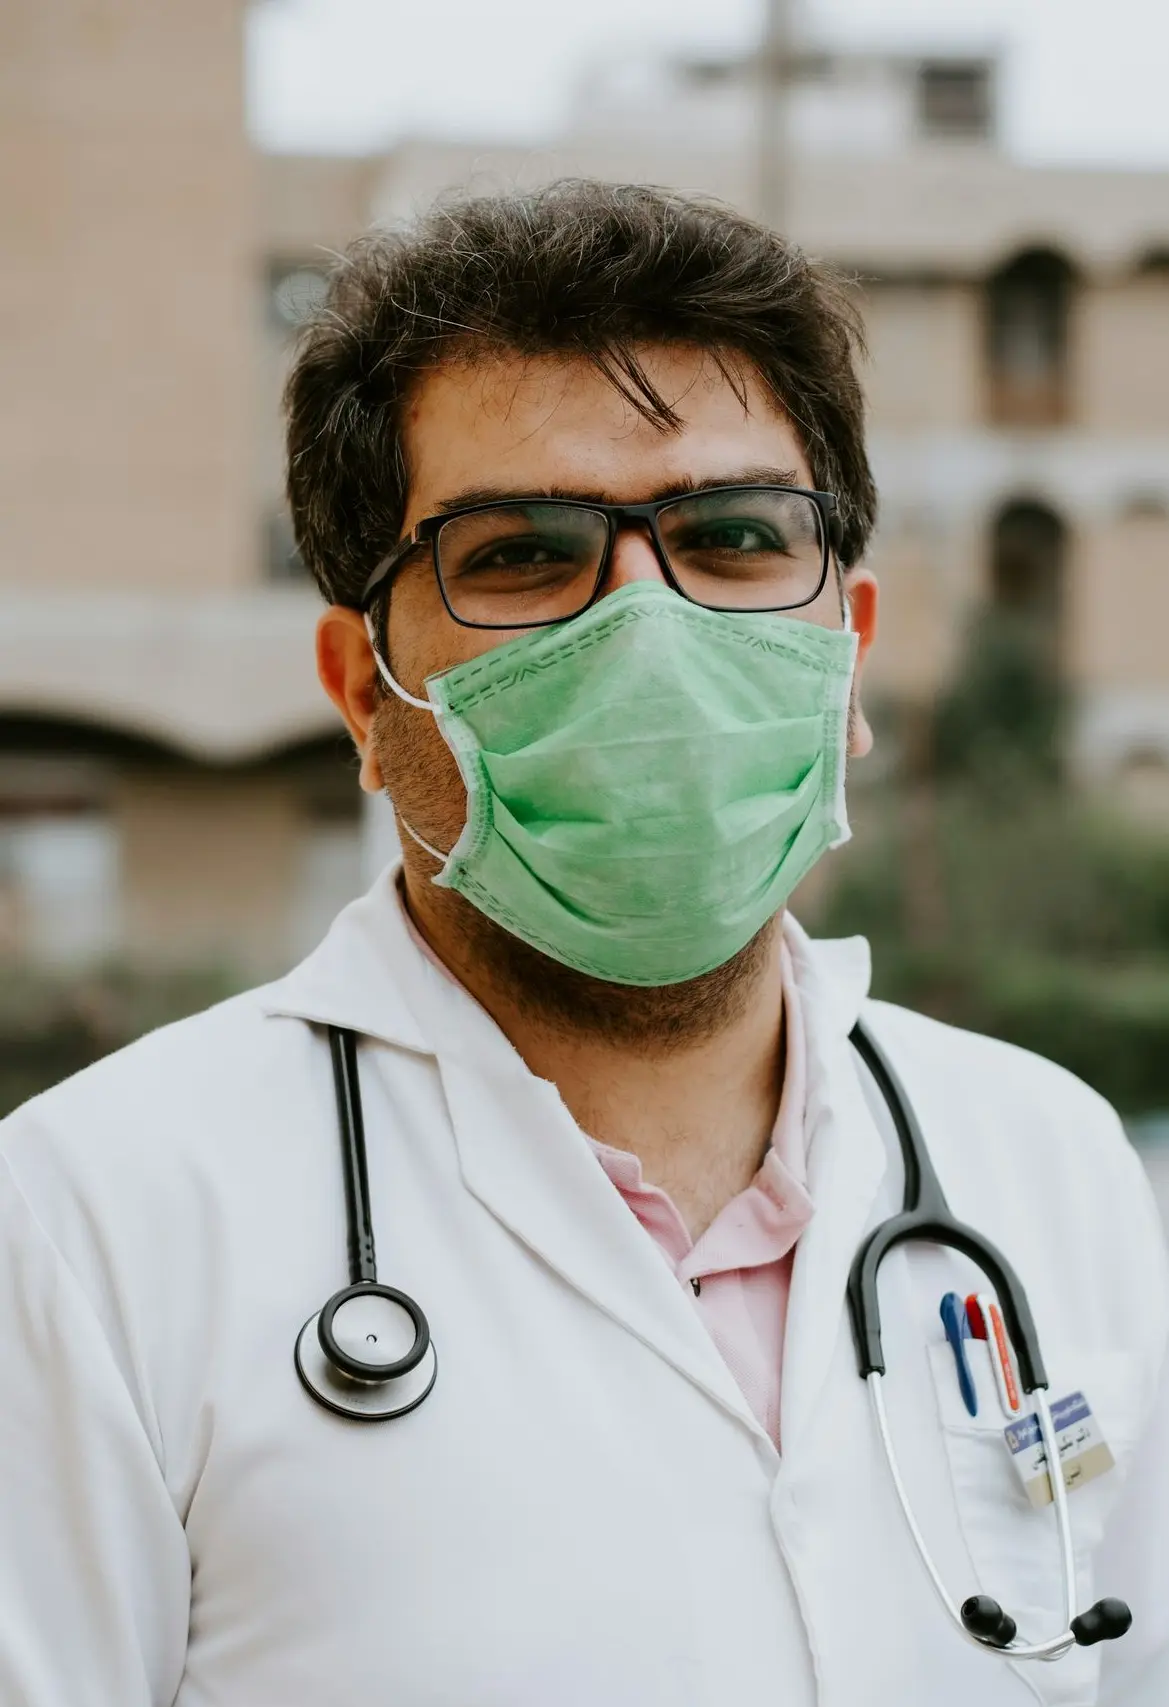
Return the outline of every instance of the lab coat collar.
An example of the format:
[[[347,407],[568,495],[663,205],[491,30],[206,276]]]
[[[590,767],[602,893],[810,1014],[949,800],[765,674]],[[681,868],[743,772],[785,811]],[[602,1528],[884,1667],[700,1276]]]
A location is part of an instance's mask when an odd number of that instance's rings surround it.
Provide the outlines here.
[[[428,974],[434,975],[407,929],[397,889],[399,866],[396,862],[383,871],[366,894],[351,903],[336,917],[323,940],[296,968],[269,988],[263,1005],[266,1013],[340,1027],[413,1052],[436,1053],[425,1017],[430,1005],[416,993]]]
[[[762,1431],[676,1279],[607,1180],[553,1086],[533,1076],[485,1010],[423,955],[405,923],[394,865],[338,917],[320,947],[266,995],[266,1012],[341,1027],[438,1061],[465,1184],[493,1215],[584,1296],[680,1370],[759,1437]],[[845,1278],[883,1173],[885,1149],[864,1102],[847,1038],[868,990],[870,956],[864,939],[813,943],[789,915],[784,925],[803,1006],[808,1048],[808,1186],[816,1211],[797,1248],[788,1318],[781,1421],[785,1451],[808,1419],[826,1375],[840,1321]]]

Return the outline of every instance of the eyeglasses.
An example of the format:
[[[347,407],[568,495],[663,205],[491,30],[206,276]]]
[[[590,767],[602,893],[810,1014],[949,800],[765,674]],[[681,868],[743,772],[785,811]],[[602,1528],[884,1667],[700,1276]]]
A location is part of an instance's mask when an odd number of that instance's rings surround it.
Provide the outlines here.
[[[647,530],[666,581],[679,595],[710,610],[778,613],[811,603],[825,586],[831,550],[840,548],[840,523],[834,494],[786,486],[732,484],[644,504],[620,505],[537,498],[474,505],[422,520],[375,569],[362,592],[361,607],[365,611],[415,551],[429,544],[438,587],[449,615],[463,626],[490,629],[530,628],[560,623],[582,613],[601,592],[619,530],[632,526]]]

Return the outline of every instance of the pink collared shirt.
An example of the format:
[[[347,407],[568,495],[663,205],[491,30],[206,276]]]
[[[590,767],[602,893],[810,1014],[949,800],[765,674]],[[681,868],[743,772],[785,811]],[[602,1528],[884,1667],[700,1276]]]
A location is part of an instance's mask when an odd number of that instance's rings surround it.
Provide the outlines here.
[[[614,1186],[661,1251],[680,1283],[686,1286],[714,1342],[759,1423],[778,1447],[782,1357],[794,1247],[814,1212],[805,1184],[806,1041],[790,950],[782,944],[782,981],[786,1032],[784,1084],[771,1144],[752,1183],[729,1202],[696,1242],[692,1241],[681,1215],[668,1194],[643,1180],[640,1161],[634,1155],[591,1139],[587,1140]]]
[[[778,1447],[782,1359],[794,1248],[814,1211],[805,1184],[805,1119],[807,1064],[805,1031],[790,949],[782,943],[781,973],[786,1034],[784,1082],[771,1144],[752,1183],[729,1202],[697,1241],[692,1241],[680,1213],[668,1194],[644,1180],[637,1156],[584,1136],[607,1176],[683,1285],[758,1422]],[[399,894],[408,931],[422,954],[454,983],[458,981],[417,931]]]

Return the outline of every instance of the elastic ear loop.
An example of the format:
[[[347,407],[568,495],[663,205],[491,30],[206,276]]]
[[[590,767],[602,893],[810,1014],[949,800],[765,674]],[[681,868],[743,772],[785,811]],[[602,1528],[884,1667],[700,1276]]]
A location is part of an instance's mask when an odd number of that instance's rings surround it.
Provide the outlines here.
[[[378,672],[384,682],[399,699],[411,706],[430,712],[432,716],[438,715],[429,699],[423,699],[411,694],[397,682],[381,655],[377,642],[371,618],[367,612],[364,619],[367,633]],[[432,846],[412,827],[399,811],[398,820],[412,839],[441,865],[445,866],[449,856]]]
[[[367,612],[364,618],[365,626],[377,669],[382,679],[395,695],[408,704],[435,714],[435,708],[429,699],[418,698],[407,691],[397,682],[381,654],[371,617]]]

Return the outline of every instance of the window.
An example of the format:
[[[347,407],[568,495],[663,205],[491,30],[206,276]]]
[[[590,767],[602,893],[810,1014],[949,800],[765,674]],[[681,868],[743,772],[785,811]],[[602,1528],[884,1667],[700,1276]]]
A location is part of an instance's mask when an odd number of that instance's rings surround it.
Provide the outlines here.
[[[115,953],[120,943],[118,846],[115,829],[103,812],[85,809],[56,811],[2,807],[0,811],[0,957],[54,970],[79,970],[100,963]]]
[[[367,885],[363,880],[361,819],[351,810],[334,814],[309,816],[304,822],[299,839],[290,925],[291,948],[300,957],[318,946],[338,912],[361,893]]]
[[[265,552],[266,574],[269,581],[286,582],[305,581],[309,576],[296,543],[291,519],[286,508],[282,506],[269,516],[266,526]]]
[[[294,330],[315,311],[323,299],[326,285],[324,269],[318,264],[305,262],[272,261],[268,273],[268,318],[275,329],[285,333]]]
[[[987,325],[991,418],[1006,425],[1037,426],[1056,424],[1066,419],[1068,403],[1068,326],[1072,279],[1071,267],[1060,255],[1036,250],[1020,256],[992,276],[987,286]]]
[[[926,62],[919,67],[917,89],[918,127],[922,137],[970,139],[989,138],[993,128],[991,69],[986,63]]]

